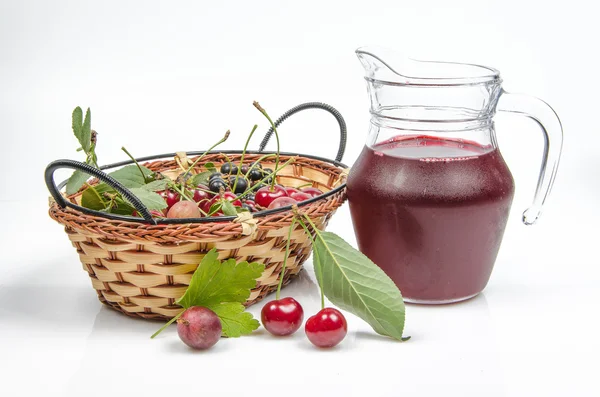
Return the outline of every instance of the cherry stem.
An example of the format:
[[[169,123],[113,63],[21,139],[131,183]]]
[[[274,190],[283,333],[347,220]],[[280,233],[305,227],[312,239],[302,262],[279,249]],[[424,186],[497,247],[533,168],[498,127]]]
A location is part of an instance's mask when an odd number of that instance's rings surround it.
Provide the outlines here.
[[[253,104],[267,119],[271,125],[275,134],[276,139],[277,149],[276,153],[277,153],[275,168],[277,168],[279,163],[280,144],[278,132],[276,127],[274,123],[264,108],[262,108],[258,102],[254,100]],[[274,176],[271,182],[271,191],[274,191],[275,178]]]
[[[201,159],[209,152],[215,148],[216,147],[225,142],[228,138],[230,134],[230,130],[227,130],[223,138],[216,143],[211,147],[208,149],[192,163],[184,173],[183,176],[183,180],[186,177],[199,161]]]
[[[131,155],[127,149],[124,146],[120,149],[126,153],[129,158],[133,161],[139,170],[143,178],[144,182],[144,183],[148,183],[149,181],[146,175],[143,171],[140,165],[135,158]]]
[[[153,339],[159,334],[163,331],[170,325],[174,322],[178,320],[181,315],[185,312],[185,309],[183,310],[170,320],[157,331],[151,336],[151,339]]]
[[[289,228],[287,241],[286,244],[286,248],[283,262],[282,266],[280,279],[279,282],[276,293],[276,300],[279,300],[280,296],[280,293],[283,283],[287,261],[289,257],[289,251],[290,247],[291,235],[294,229],[296,221],[295,215],[292,219],[292,222]]]
[[[252,137],[254,133],[258,127],[259,126],[255,124],[252,129],[251,132],[248,137],[241,155],[237,174],[232,189],[235,192],[238,180],[240,177],[241,173],[241,169],[244,159],[247,148]]]
[[[245,174],[245,178],[248,179],[249,177],[250,172],[254,169],[258,168],[257,165],[258,164],[265,159],[276,155],[274,154],[266,154],[262,156],[255,161],[253,163],[249,168],[247,173]]]
[[[313,254],[316,259],[312,261],[319,275],[318,280],[322,280],[322,268],[319,261],[319,257],[316,249],[314,249],[316,242],[305,223],[304,223],[302,219],[298,219],[298,223],[303,227],[307,235],[311,241],[313,246]],[[323,289],[319,283],[320,292],[321,298],[321,309],[325,309],[325,305],[324,294]]]
[[[177,191],[180,195],[180,202],[182,198],[189,201],[193,201],[193,199],[188,197],[186,194],[185,189],[182,190],[180,187],[178,187],[176,183],[172,183],[170,187]]]

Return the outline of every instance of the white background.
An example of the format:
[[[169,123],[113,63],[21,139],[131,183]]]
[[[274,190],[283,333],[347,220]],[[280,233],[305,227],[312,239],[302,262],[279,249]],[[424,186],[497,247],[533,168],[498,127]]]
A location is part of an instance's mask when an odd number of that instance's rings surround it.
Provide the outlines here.
[[[0,1],[0,198],[3,208],[0,273],[0,395],[150,395],[167,393],[200,395],[461,396],[597,396],[598,310],[600,272],[597,251],[599,233],[600,163],[597,112],[599,23],[590,1],[347,1],[178,1]],[[345,161],[352,165],[364,143],[369,117],[362,69],[353,51],[364,44],[396,48],[415,58],[479,63],[501,69],[507,91],[530,93],[549,101],[561,117],[565,132],[563,156],[555,188],[539,225],[527,227],[520,223],[520,214],[532,199],[541,157],[542,135],[532,121],[497,117],[498,141],[517,183],[513,211],[491,281],[482,295],[466,303],[437,307],[407,306],[406,334],[414,338],[401,345],[377,336],[359,319],[349,316],[350,333],[338,349],[315,351],[301,332],[283,341],[260,332],[238,340],[222,340],[213,350],[198,354],[185,349],[172,328],[155,341],[148,338],[158,324],[133,320],[101,306],[61,227],[47,218],[47,194],[42,176],[45,165],[56,158],[82,159],[69,125],[74,106],[92,107],[92,127],[99,132],[98,156],[101,164],[123,159],[122,145],[138,156],[182,150],[204,150],[230,128],[233,135],[223,148],[240,148],[254,122],[265,132],[267,125],[251,103],[257,99],[274,117],[304,101],[324,101],[339,109],[348,122],[349,138]],[[281,127],[283,149],[333,157],[336,151],[338,132],[334,119],[316,110],[295,116]],[[286,291],[300,299],[308,316],[318,310],[318,294],[310,270]],[[329,228],[354,243],[347,205],[335,216]],[[259,314],[260,304],[250,310]]]

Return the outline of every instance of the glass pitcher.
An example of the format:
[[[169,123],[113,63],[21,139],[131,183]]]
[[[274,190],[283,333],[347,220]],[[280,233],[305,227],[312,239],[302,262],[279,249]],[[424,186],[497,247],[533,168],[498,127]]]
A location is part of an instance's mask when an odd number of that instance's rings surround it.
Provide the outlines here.
[[[545,143],[543,161],[533,205],[523,213],[523,223],[530,225],[537,220],[555,179],[562,145],[562,127],[557,115],[545,102],[535,98],[506,93],[501,86],[502,81],[497,70],[477,65],[409,60],[389,50],[365,47],[356,51],[365,71],[371,106],[371,120],[367,143],[350,172],[347,183],[349,204],[359,249],[386,272],[398,286],[407,302],[435,304],[456,302],[474,297],[484,289],[488,281],[500,247],[514,194],[513,178],[497,147],[493,119],[496,110],[526,115],[537,121],[544,133]]]

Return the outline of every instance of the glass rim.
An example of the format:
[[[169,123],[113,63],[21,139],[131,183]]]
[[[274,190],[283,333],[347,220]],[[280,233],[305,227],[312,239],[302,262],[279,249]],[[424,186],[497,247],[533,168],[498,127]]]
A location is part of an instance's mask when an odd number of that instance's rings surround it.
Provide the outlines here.
[[[464,86],[495,83],[501,83],[500,71],[491,67],[470,63],[421,60],[410,58],[403,58],[404,62],[416,64],[440,66],[446,65],[452,67],[464,67],[464,69],[468,69],[480,71],[480,73],[472,73],[471,75],[451,76],[436,75],[430,76],[417,76],[398,72],[391,65],[376,54],[381,52],[386,53],[391,51],[386,49],[380,49],[376,47],[359,47],[355,52],[359,58],[363,54],[373,58],[382,64],[392,73],[398,77],[398,80],[365,76],[366,81],[388,85],[401,86]]]

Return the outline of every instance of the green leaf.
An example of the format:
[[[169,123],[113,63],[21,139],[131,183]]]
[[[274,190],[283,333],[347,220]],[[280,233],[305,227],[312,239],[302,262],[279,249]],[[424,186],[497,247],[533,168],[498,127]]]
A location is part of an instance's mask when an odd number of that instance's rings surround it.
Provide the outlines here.
[[[142,189],[149,191],[159,191],[164,190],[167,188],[168,182],[165,178],[161,180],[156,180],[141,186]]]
[[[129,204],[124,202],[120,202],[118,203],[117,203],[111,208],[109,212],[114,214],[125,215],[132,215],[135,210],[135,208]]]
[[[250,290],[256,286],[256,279],[260,277],[264,269],[264,265],[257,263],[249,263],[245,261],[238,263],[233,259],[226,260],[222,264],[218,259],[218,254],[214,248],[205,255],[200,264],[194,273],[190,285],[183,296],[176,303],[186,308],[193,306],[203,306],[208,307],[227,302],[235,302],[242,303],[246,301],[250,295]]]
[[[394,283],[377,265],[338,236],[330,232],[319,232],[315,240],[315,268],[318,281],[322,288],[324,293],[333,304],[360,317],[372,326],[377,333],[401,340],[405,321],[405,307],[401,293]]]
[[[208,307],[215,312],[221,320],[222,328],[222,335],[229,337],[239,337],[243,335],[247,335],[251,333],[259,327],[259,323],[258,320],[254,319],[251,313],[245,311],[243,304],[235,302],[228,302]]]
[[[85,184],[89,177],[89,175],[76,169],[69,179],[66,186],[66,191],[67,195],[71,195],[77,193],[81,187]]]
[[[191,178],[191,184],[195,186],[197,186],[200,184],[208,185],[209,178],[212,172],[210,171],[205,171],[193,176],[192,180]]]
[[[222,208],[221,206],[224,215],[231,216],[236,216],[237,214],[236,207],[228,200],[224,200],[222,203]]]
[[[176,303],[187,309],[193,306],[199,306],[211,309],[218,315],[221,321],[223,335],[230,337],[237,337],[248,334],[259,327],[259,322],[253,318],[252,314],[245,311],[243,304],[249,297],[252,288],[256,287],[257,280],[262,274],[264,270],[264,265],[257,263],[249,263],[245,261],[238,263],[232,258],[223,262],[219,261],[217,251],[213,247],[203,258],[193,275],[189,286],[184,294]],[[172,320],[153,334],[152,339],[174,321]]]
[[[152,176],[153,172],[147,168],[141,165],[142,170],[145,174],[143,176],[138,167],[134,164],[124,167],[109,174],[111,176],[123,185],[128,188],[138,188],[146,184],[145,180],[144,176],[147,177]]]
[[[73,132],[75,136],[83,148],[86,146],[82,143],[82,130],[83,116],[82,109],[78,106],[73,110],[72,117],[72,126]]]
[[[81,137],[80,142],[85,153],[90,152],[91,142],[91,113],[90,108],[87,108],[85,119],[81,128]]]
[[[219,211],[222,207],[222,203],[223,202],[219,201],[215,203],[211,205],[211,206],[208,213],[209,216],[214,214]]]
[[[82,194],[81,201],[81,205],[84,207],[95,210],[104,210],[107,206],[104,200],[99,192],[92,186],[90,186],[84,190]]]
[[[167,205],[163,197],[162,197],[156,193],[149,191],[145,190],[142,188],[131,188],[130,191],[150,210],[159,210],[163,209],[167,207]]]
[[[210,162],[208,162],[204,164],[204,167],[209,171],[207,172],[213,173],[217,171],[216,167],[215,167],[214,163]]]

